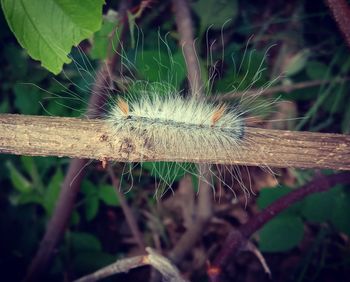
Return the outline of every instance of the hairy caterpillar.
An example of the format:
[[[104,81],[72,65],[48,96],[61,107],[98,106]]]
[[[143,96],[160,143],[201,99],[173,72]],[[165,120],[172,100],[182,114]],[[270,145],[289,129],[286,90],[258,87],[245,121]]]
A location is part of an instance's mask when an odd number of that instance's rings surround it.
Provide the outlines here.
[[[208,149],[228,153],[234,151],[239,154],[241,143],[250,142],[245,136],[245,114],[261,108],[265,108],[270,104],[265,101],[259,101],[260,92],[274,81],[264,82],[260,91],[251,97],[241,96],[239,101],[232,104],[228,103],[217,103],[207,98],[197,99],[190,97],[185,97],[180,89],[173,86],[178,74],[173,72],[174,65],[179,64],[170,50],[166,40],[162,40],[168,52],[170,64],[166,69],[168,81],[160,81],[165,76],[160,74],[157,82],[149,82],[136,77],[137,65],[123,49],[119,54],[122,60],[122,67],[127,71],[127,75],[122,73],[120,81],[127,83],[121,86],[117,83],[119,90],[118,97],[111,97],[114,93],[109,89],[103,89],[111,98],[111,104],[104,118],[116,135],[122,130],[141,135],[165,149],[170,148],[174,152],[185,153],[192,156],[205,155]],[[148,171],[159,180],[157,188],[165,186],[165,190],[172,189],[172,184],[187,173],[197,176],[201,174],[193,164],[175,162],[161,163],[147,163],[141,162],[141,169]],[[263,64],[266,54],[257,63],[257,68],[253,71],[249,68],[253,60],[253,52],[247,54],[248,41],[241,63],[238,67],[237,73],[241,73],[242,78],[236,86],[232,85],[230,90],[235,87],[240,88],[242,92],[247,91],[259,80],[264,69]],[[233,191],[232,183],[236,181],[246,194],[251,193],[244,183],[241,171],[235,166],[215,166],[211,168],[212,178],[210,185],[214,187],[219,182]],[[84,54],[80,52],[81,61],[73,60],[78,71],[86,83],[94,79],[95,73],[94,69]],[[216,73],[217,64],[211,61],[207,63],[210,67],[207,93],[211,91]],[[134,184],[133,169],[138,166],[126,164],[122,173],[122,179],[125,172],[131,179],[131,188]],[[163,56],[152,58],[160,67],[165,66]],[[81,100],[78,96],[69,89],[65,89],[67,93]],[[242,66],[243,60],[248,66],[245,70]],[[141,57],[146,56],[141,49]],[[223,57],[218,59],[223,61]]]
[[[229,110],[225,104],[217,105],[192,98],[187,99],[173,94],[162,96],[156,95],[152,97],[146,96],[140,98],[140,100],[128,103],[124,99],[119,98],[106,119],[116,133],[123,129],[130,132],[136,132],[152,140],[153,143],[159,143],[165,148],[170,148],[174,151],[186,150],[186,152],[194,154],[201,152],[201,148],[208,148],[207,143],[215,150],[221,146],[225,150],[229,150],[237,148],[244,135],[244,127],[243,120],[235,109]]]

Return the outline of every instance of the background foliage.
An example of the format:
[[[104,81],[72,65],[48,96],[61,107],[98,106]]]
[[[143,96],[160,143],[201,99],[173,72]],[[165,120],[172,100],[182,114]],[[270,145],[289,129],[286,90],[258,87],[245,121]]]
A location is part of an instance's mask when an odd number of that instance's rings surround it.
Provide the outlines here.
[[[198,0],[191,4],[196,32],[199,60],[204,76],[208,79],[214,73],[217,79],[207,85],[208,95],[224,93],[232,90],[243,91],[250,86],[262,60],[264,68],[260,79],[252,87],[261,87],[282,73],[276,84],[292,86],[300,82],[323,80],[328,81],[315,87],[276,93],[271,98],[278,97],[289,102],[287,108],[281,106],[275,110],[282,115],[264,116],[269,119],[275,118],[306,117],[278,125],[259,119],[259,123],[266,127],[325,132],[350,133],[349,82],[338,78],[348,77],[350,65],[349,51],[326,6],[319,1],[230,1]],[[61,0],[39,1],[19,1],[1,0],[3,12],[0,19],[0,60],[2,68],[0,73],[1,89],[0,112],[38,115],[81,116],[86,107],[90,88],[94,81],[96,65],[110,54],[109,41],[112,35],[114,47],[119,43],[120,30],[114,12],[119,4],[114,1],[103,6],[103,1],[65,1]],[[349,274],[350,194],[345,187],[339,186],[327,192],[308,197],[266,224],[255,239],[278,281],[327,281],[327,277],[343,279]],[[25,271],[39,243],[56,202],[69,160],[65,159],[0,155],[0,205],[2,211],[0,215],[0,270],[6,281],[18,281]],[[130,241],[130,234],[113,188],[100,164],[94,163],[86,168],[88,174],[84,182],[69,226],[48,277],[52,281],[72,278],[90,272],[134,251],[134,245]],[[139,3],[135,1],[125,22],[131,29],[126,38],[125,64],[132,68],[137,78],[152,82],[165,81],[177,92],[186,87],[186,68],[182,56],[170,3],[166,1],[156,1],[140,15],[136,13]],[[174,234],[181,234],[184,229],[182,214],[154,200],[154,173],[144,164],[142,170],[138,165],[133,172],[140,179],[126,195],[142,230],[147,244],[153,245],[153,235],[157,234],[165,251],[173,245]],[[273,201],[311,179],[316,173],[332,173],[327,171],[280,170],[278,176],[281,186],[266,189],[275,184],[271,177],[252,169],[250,173],[255,191],[260,192],[258,196],[250,198],[246,207],[244,197],[239,196],[233,205],[233,195],[227,191],[215,205],[217,210],[226,210],[215,215],[231,225],[236,226]],[[200,245],[184,267],[194,281],[205,281],[204,267],[197,269],[195,255],[206,253],[217,246],[225,235],[211,226],[206,232]],[[262,268],[253,269],[255,257],[243,257],[230,265],[233,276],[248,282],[250,276],[261,276]],[[155,176],[179,180],[185,172],[174,169],[169,172],[168,166],[161,166]],[[223,58],[222,66],[213,72],[213,62]],[[216,45],[209,45],[215,40],[219,45],[222,38],[225,42],[225,51]],[[178,197],[165,195],[164,202],[179,201]],[[134,282],[141,277],[144,270],[134,272]],[[80,49],[75,49],[67,56],[72,46],[80,43]],[[128,92],[139,93],[137,83]],[[127,179],[123,188],[128,191],[131,181]],[[51,14],[42,13],[43,6],[51,10]],[[115,170],[121,174],[122,168],[117,164]],[[266,56],[264,51],[273,45]],[[165,89],[157,89],[161,94]]]

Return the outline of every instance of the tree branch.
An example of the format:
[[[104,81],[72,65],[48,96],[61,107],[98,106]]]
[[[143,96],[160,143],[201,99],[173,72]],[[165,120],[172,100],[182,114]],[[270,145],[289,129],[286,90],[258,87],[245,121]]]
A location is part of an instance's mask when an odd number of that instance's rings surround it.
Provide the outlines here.
[[[146,251],[149,255],[135,256],[137,257],[126,258],[119,260],[114,263],[103,268],[91,274],[85,276],[73,282],[93,282],[113,275],[118,273],[127,272],[132,269],[147,265],[149,265],[153,267],[159,271],[164,279],[164,281],[175,282],[189,282],[182,278],[180,273],[176,267],[166,258],[147,246]]]
[[[239,164],[257,166],[313,168],[330,168],[342,170],[350,170],[350,135],[303,132],[298,132],[252,128],[246,128],[246,138],[239,146],[239,152],[236,146],[229,150],[218,149],[214,150],[207,144],[202,144],[200,152],[189,152],[187,148],[183,148],[179,151],[172,148],[166,148],[153,140],[147,139],[143,136],[132,135],[128,132],[113,132],[107,123],[102,120],[94,120],[71,118],[36,116],[12,115],[0,115],[0,153],[7,153],[20,155],[43,156],[66,156],[72,158],[83,158],[107,161],[108,160],[127,162],[158,161],[169,161],[203,163],[224,164]]]

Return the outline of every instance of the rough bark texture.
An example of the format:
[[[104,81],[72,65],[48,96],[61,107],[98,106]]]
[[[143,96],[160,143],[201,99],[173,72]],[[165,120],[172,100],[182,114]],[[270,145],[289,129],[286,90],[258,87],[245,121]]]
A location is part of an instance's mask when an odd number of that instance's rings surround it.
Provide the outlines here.
[[[255,165],[277,167],[328,168],[343,170],[350,170],[350,136],[346,135],[257,129],[258,128],[246,128],[246,138],[242,143],[238,152],[234,147],[231,151],[215,151],[210,148],[201,148],[202,155],[198,155],[193,152],[188,152],[185,147],[181,152],[159,146],[151,140],[142,136],[130,135],[125,132],[114,133],[103,120],[94,120],[71,118],[15,115],[0,115],[0,152],[21,155],[44,156],[52,156],[93,159],[105,161],[109,160],[127,162],[154,161],[170,161],[204,163]]]

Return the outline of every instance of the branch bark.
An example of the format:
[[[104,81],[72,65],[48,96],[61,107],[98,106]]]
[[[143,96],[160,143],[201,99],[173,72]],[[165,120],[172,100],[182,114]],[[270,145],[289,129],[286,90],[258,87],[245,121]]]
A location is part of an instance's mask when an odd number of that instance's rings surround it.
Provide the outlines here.
[[[127,132],[118,132],[117,136],[103,120],[94,120],[71,118],[36,116],[12,115],[0,115],[0,153],[7,153],[20,155],[43,156],[54,156],[107,161],[135,162],[150,161],[169,161],[203,163],[224,164],[236,164],[258,166],[283,167],[318,168],[329,168],[341,170],[350,170],[350,135],[287,131],[252,128],[246,128],[246,138],[239,147],[239,152],[235,146],[230,151],[224,150],[213,150],[204,144],[200,154],[196,155],[195,152],[188,152],[185,147],[180,151],[175,151],[170,148],[165,148],[157,143],[142,136],[131,135]]]

